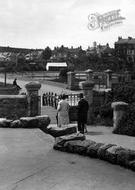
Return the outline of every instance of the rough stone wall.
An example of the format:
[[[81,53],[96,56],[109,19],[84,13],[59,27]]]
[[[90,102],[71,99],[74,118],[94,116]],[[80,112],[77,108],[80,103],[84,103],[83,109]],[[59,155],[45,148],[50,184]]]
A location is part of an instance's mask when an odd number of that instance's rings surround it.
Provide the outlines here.
[[[27,97],[24,95],[0,95],[0,118],[14,119],[18,119],[18,118],[27,116],[28,114],[28,106]]]

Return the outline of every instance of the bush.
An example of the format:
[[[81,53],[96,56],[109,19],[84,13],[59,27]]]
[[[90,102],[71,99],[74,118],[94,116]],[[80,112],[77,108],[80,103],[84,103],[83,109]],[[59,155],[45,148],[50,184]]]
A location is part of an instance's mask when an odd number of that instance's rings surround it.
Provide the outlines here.
[[[113,109],[111,108],[111,104],[109,103],[110,104],[106,104],[102,106],[101,105],[100,112],[99,113],[102,118],[111,118],[112,120],[113,116]]]
[[[114,129],[113,133],[120,134],[128,135],[131,136],[135,136],[135,105],[130,106],[132,105],[130,105],[127,111],[124,116],[123,116],[119,122],[117,127]]]
[[[134,101],[135,103],[135,89],[134,87],[126,86],[119,86],[115,88],[114,88],[111,93],[112,93],[113,102],[114,101],[123,101],[127,103],[131,103],[131,105]]]

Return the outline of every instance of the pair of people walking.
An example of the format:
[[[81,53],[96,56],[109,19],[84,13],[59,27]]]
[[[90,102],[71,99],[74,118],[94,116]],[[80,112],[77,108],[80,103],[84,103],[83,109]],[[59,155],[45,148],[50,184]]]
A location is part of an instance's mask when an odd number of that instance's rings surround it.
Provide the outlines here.
[[[78,103],[77,109],[77,113],[78,121],[77,120],[78,126],[78,130],[79,132],[84,134],[84,132],[87,132],[86,126],[87,122],[87,115],[89,107],[88,101],[83,97],[83,93],[80,93],[80,99]],[[69,123],[69,108],[70,108],[69,104],[67,100],[67,95],[63,94],[62,97],[62,98],[58,103],[57,111],[58,111],[57,117],[58,127],[68,127]]]

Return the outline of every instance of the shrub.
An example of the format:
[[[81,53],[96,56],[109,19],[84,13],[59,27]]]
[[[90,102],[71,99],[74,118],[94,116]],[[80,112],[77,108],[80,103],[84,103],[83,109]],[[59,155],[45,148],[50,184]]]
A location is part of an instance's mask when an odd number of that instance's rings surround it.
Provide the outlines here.
[[[135,136],[135,105],[130,106],[132,105],[130,105],[128,108],[127,112],[125,113],[119,122],[117,127],[114,129],[113,133],[120,134],[128,135],[131,136]]]
[[[100,111],[101,112],[99,112],[101,117],[104,118],[108,117],[109,118],[113,118],[113,108],[112,110],[111,105],[109,102],[108,104],[104,104],[106,105],[101,106]]]
[[[126,86],[119,86],[115,88],[114,88],[111,93],[112,95],[113,101],[123,101],[127,103],[131,103],[135,102],[135,89],[134,87]]]

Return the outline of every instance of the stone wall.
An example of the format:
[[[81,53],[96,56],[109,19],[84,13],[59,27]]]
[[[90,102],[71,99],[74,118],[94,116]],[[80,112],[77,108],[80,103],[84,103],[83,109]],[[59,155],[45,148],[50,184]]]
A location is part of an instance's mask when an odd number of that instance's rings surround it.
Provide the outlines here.
[[[0,95],[0,118],[15,119],[25,116],[29,115],[28,114],[28,104],[27,97],[24,95]]]
[[[20,91],[16,86],[12,86],[6,85],[8,86],[0,86],[0,95],[15,95],[19,94],[19,90]]]

